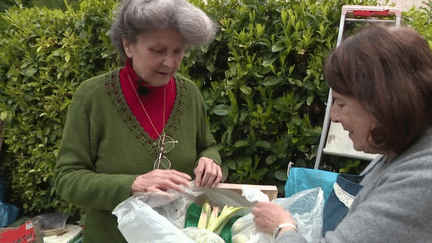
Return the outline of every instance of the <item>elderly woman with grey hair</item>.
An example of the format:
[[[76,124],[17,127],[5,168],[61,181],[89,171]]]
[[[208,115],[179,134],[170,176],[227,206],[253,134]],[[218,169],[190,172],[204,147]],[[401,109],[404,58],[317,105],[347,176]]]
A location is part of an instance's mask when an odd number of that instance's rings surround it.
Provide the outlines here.
[[[125,66],[93,78],[82,83],[75,93],[69,108],[55,170],[55,184],[57,192],[61,197],[75,205],[82,206],[85,213],[84,226],[84,242],[127,242],[117,228],[117,219],[110,213],[117,205],[135,193],[151,192],[164,194],[169,189],[181,191],[189,184],[194,176],[196,186],[213,187],[220,182],[222,177],[220,156],[206,120],[206,109],[204,101],[197,87],[193,82],[176,77],[176,73],[184,56],[184,51],[188,46],[207,44],[213,40],[216,32],[216,26],[204,12],[184,0],[129,0],[121,4],[111,30],[112,41],[126,62]]]

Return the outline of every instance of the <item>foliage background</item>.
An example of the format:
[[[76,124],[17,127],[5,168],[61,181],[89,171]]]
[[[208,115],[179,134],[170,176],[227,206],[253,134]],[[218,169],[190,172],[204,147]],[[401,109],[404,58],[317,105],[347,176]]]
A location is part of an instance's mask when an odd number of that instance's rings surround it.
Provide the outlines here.
[[[376,5],[374,0],[322,0],[318,1],[304,0],[279,1],[251,0],[210,0],[206,6],[201,0],[190,1],[206,11],[221,26],[216,41],[208,46],[192,49],[187,53],[179,71],[181,75],[194,81],[200,87],[208,106],[212,130],[220,146],[226,182],[277,185],[282,197],[288,162],[300,167],[313,167],[323,119],[328,90],[322,71],[323,62],[328,53],[335,47],[342,4],[357,4]],[[112,11],[118,3],[114,0],[82,0],[79,5],[64,4],[64,8],[51,9],[35,4],[31,7],[15,6],[0,14],[0,118],[7,124],[0,168],[0,174],[7,175],[11,201],[23,207],[25,214],[35,214],[48,211],[67,211],[75,214],[78,209],[57,196],[52,188],[53,169],[68,105],[75,90],[82,81],[121,65],[109,39],[108,33],[112,17]],[[432,43],[432,5],[430,1],[428,7],[421,10],[412,9],[405,14],[404,22],[413,26]],[[358,173],[365,163],[338,158],[326,158],[322,168],[331,171]]]
[[[16,5],[22,5],[22,6],[27,8],[32,7],[45,7],[51,9],[59,9],[63,11],[67,10],[67,5],[68,5],[76,9],[79,9],[79,0],[48,0],[50,1],[42,0],[1,0],[0,8],[0,12],[4,12],[9,8]]]

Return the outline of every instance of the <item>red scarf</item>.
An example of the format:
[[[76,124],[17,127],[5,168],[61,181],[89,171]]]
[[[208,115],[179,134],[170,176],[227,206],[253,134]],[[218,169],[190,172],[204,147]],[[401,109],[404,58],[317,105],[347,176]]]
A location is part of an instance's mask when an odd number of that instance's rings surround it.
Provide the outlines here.
[[[147,96],[138,95],[152,122],[150,122],[141,105],[134,90],[129,80],[129,76],[136,91],[138,91],[138,82],[144,83],[136,74],[133,70],[130,59],[128,59],[124,68],[120,70],[120,83],[124,97],[133,114],[144,129],[155,141],[159,136],[168,120],[175,102],[176,92],[176,86],[174,77],[173,76],[165,86],[155,87],[148,85],[144,86],[150,90]],[[164,89],[166,86],[166,94],[165,121],[163,121],[164,99]],[[156,132],[151,123],[155,126],[157,133]]]

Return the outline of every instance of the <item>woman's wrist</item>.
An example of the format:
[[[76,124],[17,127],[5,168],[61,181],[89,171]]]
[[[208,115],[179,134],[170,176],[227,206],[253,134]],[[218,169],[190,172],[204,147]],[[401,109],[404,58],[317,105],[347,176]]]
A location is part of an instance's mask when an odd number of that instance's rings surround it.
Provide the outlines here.
[[[138,192],[146,192],[146,187],[145,189],[142,185],[140,186],[139,187],[137,180],[140,176],[141,175],[137,175],[134,180],[131,186],[130,193],[132,195],[133,195]]]
[[[273,238],[275,238],[282,233],[288,231],[293,231],[297,232],[297,226],[295,224],[289,223],[285,223],[278,225],[276,229],[275,229],[273,234]]]

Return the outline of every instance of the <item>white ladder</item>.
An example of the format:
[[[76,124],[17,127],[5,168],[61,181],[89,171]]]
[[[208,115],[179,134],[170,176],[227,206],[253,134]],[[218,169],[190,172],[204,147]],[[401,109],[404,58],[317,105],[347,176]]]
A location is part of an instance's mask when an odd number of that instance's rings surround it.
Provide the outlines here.
[[[332,92],[330,88],[326,108],[324,121],[314,169],[318,169],[322,159],[323,154],[325,154],[364,160],[371,160],[377,156],[374,154],[368,154],[354,150],[352,142],[348,136],[348,132],[344,130],[340,124],[331,122],[330,117],[330,111],[332,103]],[[379,6],[343,5],[342,10],[337,43],[337,47],[341,43],[343,36],[346,21],[347,22],[387,23],[392,24],[396,26],[400,26],[401,20],[401,9],[397,7]],[[380,19],[380,17],[388,17],[393,15],[395,19]]]

